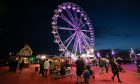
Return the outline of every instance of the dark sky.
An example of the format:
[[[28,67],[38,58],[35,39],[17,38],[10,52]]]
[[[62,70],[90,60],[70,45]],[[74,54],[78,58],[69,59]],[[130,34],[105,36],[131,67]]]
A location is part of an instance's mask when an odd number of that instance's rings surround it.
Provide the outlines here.
[[[95,38],[95,50],[98,49],[106,49],[110,48],[113,49],[117,48],[122,49],[127,49],[131,48],[138,49],[140,48],[140,38],[139,40],[140,32],[140,1],[138,0],[18,0],[16,1],[12,0],[8,1],[4,0],[1,0],[0,3],[0,54],[3,55],[7,54],[10,52],[18,52],[23,46],[25,42],[28,42],[32,48],[35,53],[35,54],[42,53],[50,54],[54,54],[58,53],[58,45],[54,43],[53,34],[51,34],[51,19],[53,15],[53,11],[58,7],[56,6],[60,4],[63,2],[72,2],[77,4],[84,9],[90,19],[92,23],[94,28]]]

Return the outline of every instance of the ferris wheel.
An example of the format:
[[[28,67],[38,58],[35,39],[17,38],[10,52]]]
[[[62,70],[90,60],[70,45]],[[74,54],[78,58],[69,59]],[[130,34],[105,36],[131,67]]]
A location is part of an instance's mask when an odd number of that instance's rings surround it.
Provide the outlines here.
[[[54,42],[58,44],[59,46],[59,51],[63,52],[62,53],[61,55],[64,55],[65,53],[70,54],[76,55],[79,54],[86,52],[86,49],[93,48],[94,42],[94,33],[92,25],[90,20],[87,15],[83,10],[82,8],[75,4],[73,3],[67,2],[62,4],[57,6],[59,7],[55,10],[54,9],[54,14],[52,18],[52,32],[54,36]]]

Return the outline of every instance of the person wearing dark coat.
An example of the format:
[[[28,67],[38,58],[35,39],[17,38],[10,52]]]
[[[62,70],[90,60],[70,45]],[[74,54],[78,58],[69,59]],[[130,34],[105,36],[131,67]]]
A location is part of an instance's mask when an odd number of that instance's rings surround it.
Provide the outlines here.
[[[61,66],[60,71],[60,75],[62,76],[66,74],[66,70],[64,66]]]
[[[40,63],[40,71],[39,72],[40,76],[44,76],[44,61],[41,60]]]
[[[15,73],[18,65],[18,60],[17,59],[13,61],[13,70]]]
[[[9,72],[13,71],[12,70],[12,60],[10,59],[8,64],[9,66]]]
[[[82,84],[82,76],[84,69],[85,64],[81,57],[78,57],[78,59],[75,63],[76,65],[76,69],[77,81],[76,83],[78,83],[78,79],[80,78]]]
[[[14,57],[11,57],[9,61],[9,72],[14,72],[14,70],[15,62]]]
[[[87,66],[83,74],[84,82],[85,84],[89,84],[90,74],[89,69],[88,71]]]
[[[110,63],[112,70],[113,75],[111,79],[114,80],[114,77],[117,76],[118,82],[122,82],[120,79],[119,75],[119,71],[117,63],[113,60],[111,60]]]
[[[19,68],[21,72],[24,65],[24,61],[23,59],[19,65]]]

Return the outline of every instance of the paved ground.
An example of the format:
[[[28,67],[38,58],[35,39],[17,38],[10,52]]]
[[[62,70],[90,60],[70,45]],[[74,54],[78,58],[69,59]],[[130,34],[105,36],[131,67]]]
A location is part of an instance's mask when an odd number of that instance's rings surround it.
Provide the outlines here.
[[[17,73],[9,73],[8,71],[8,67],[1,67],[0,70],[0,84],[75,84],[76,82],[75,67],[73,67],[73,70],[74,74],[72,78],[72,80],[70,77],[66,77],[58,80],[56,80],[50,77],[46,78],[42,77],[40,77],[38,73],[34,72],[34,67],[39,65],[32,65],[28,68],[24,68],[22,72],[17,71]],[[120,77],[122,81],[122,84],[140,84],[140,73],[137,73],[136,70],[136,66],[134,65],[124,65],[123,67],[125,68],[126,72],[124,73],[120,73]],[[111,71],[110,70],[108,74],[100,75],[99,72],[99,68],[94,68],[96,75],[95,73],[96,78],[94,79],[90,79],[90,84],[120,84],[117,81],[117,77],[114,82],[110,79],[112,75]]]

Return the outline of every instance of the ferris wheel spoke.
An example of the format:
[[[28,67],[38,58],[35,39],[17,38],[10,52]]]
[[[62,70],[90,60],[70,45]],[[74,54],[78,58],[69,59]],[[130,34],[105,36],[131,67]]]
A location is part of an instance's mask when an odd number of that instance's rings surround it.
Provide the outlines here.
[[[80,27],[80,26],[82,23],[81,24],[82,16],[80,16],[80,20],[79,18],[78,23],[76,27]]]
[[[87,46],[86,47],[90,45],[88,43],[85,39],[85,38],[82,37],[83,43],[83,45]]]
[[[75,49],[75,55],[77,53],[78,43],[78,39],[77,41],[78,35],[76,34],[75,42],[74,43],[74,47],[73,45],[74,48],[72,49]]]
[[[87,39],[90,41],[90,37],[88,37],[85,33],[81,32],[86,38]]]
[[[65,52],[67,51],[63,51],[60,55],[60,58]]]
[[[74,39],[75,35],[70,39],[70,40],[68,44],[67,43],[66,48],[68,48],[73,39]]]
[[[80,20],[80,24],[83,25],[84,24],[81,18]],[[80,25],[79,24],[79,26],[80,26]]]
[[[73,34],[69,37],[69,38],[64,41],[64,44],[68,42],[72,37],[76,35],[76,33],[75,33]]]
[[[76,44],[76,39],[75,39],[73,47],[74,53],[76,50],[76,46],[75,48]]]
[[[79,27],[82,29],[85,25],[86,27],[86,23],[82,24],[83,25]]]
[[[75,20],[72,18],[74,18],[70,10],[68,9],[69,10],[65,10],[68,15],[75,26]]]
[[[81,41],[83,41],[83,44],[86,45],[87,45],[87,44],[83,38],[84,37],[81,37]]]
[[[78,23],[78,19],[77,12],[74,12],[75,20],[75,25],[79,24]]]
[[[83,22],[82,19],[83,18],[79,19],[79,23],[78,27],[82,29],[85,25],[86,27],[86,23]]]
[[[81,36],[85,46],[85,43],[88,47],[89,45],[89,44],[86,39],[84,35],[81,33]]]
[[[76,42],[76,37],[75,39],[73,47],[73,50],[75,50]],[[76,36],[77,38],[77,35]]]
[[[82,30],[80,31],[87,32],[92,32],[89,30]]]
[[[81,48],[81,38],[79,37],[81,37],[79,33],[78,36],[79,34],[78,41],[79,45],[79,49],[80,55],[82,51]]]
[[[58,16],[68,23],[74,28],[75,28],[74,24],[64,15],[62,13],[60,14],[62,15]]]
[[[57,29],[64,30],[74,30],[76,29],[64,27],[60,27]]]
[[[89,47],[89,43],[83,36],[84,44],[85,45],[88,47]]]

